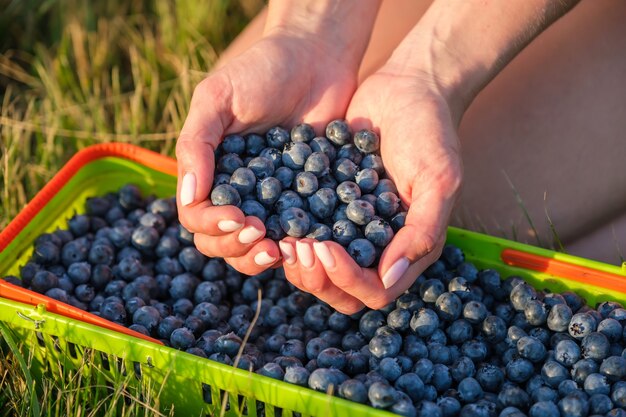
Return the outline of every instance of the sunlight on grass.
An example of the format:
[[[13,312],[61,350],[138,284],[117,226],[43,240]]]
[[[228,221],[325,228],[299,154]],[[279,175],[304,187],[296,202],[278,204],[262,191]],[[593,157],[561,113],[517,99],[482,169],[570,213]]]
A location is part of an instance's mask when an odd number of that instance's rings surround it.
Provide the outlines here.
[[[38,2],[0,0],[0,5],[7,4],[0,18],[0,88],[3,94],[0,111],[0,182],[3,186],[0,207],[0,228],[6,225],[76,151],[94,143],[116,141],[134,143],[164,154],[173,155],[175,140],[184,120],[194,87],[206,74],[220,53],[263,4],[262,0],[205,0],[193,2],[168,2],[156,1],[95,3],[77,0]]]

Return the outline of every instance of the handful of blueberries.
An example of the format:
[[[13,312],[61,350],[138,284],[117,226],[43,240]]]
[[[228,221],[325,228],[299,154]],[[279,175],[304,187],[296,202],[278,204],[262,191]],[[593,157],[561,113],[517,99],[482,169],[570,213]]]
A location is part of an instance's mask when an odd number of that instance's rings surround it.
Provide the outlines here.
[[[208,259],[193,247],[193,236],[178,223],[174,199],[143,198],[137,187],[127,184],[118,193],[87,199],[85,215],[76,215],[68,221],[68,228],[37,237],[32,259],[21,268],[21,278],[5,277],[10,281],[164,341],[165,345],[213,360],[271,377],[407,416],[432,417],[582,417],[590,415],[626,417],[626,309],[616,302],[602,302],[593,310],[575,292],[553,293],[537,290],[515,275],[502,280],[496,270],[478,270],[457,247],[446,245],[439,260],[429,267],[402,296],[381,310],[364,310],[352,316],[343,315],[309,294],[301,292],[285,280],[283,268],[271,269],[252,277],[242,275],[220,259]],[[257,322],[251,324],[256,311],[260,311]],[[248,343],[241,347],[248,332]]]
[[[373,131],[361,130],[353,136],[345,120],[334,120],[327,125],[325,135],[317,138],[312,127],[305,123],[295,126],[290,132],[280,127],[271,128],[264,137],[256,134],[226,136],[216,150],[216,168],[211,200],[214,205],[233,205],[241,208],[245,215],[255,216],[265,223],[267,237],[277,241],[286,236],[315,238],[319,241],[333,240],[343,245],[354,260],[363,268],[377,264],[380,255],[393,236],[404,224],[406,212],[400,211],[400,202],[394,182],[386,178],[382,160],[376,153],[379,149],[379,137]]]

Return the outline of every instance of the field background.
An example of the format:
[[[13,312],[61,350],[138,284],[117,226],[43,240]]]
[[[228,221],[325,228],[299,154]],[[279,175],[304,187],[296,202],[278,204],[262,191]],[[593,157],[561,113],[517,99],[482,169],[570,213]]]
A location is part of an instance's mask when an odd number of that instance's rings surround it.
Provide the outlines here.
[[[219,54],[264,5],[263,0],[204,0],[182,1],[138,0],[127,1],[47,0],[0,0],[0,230],[8,223],[77,150],[98,142],[119,141],[133,143],[173,156],[175,140],[184,120],[194,87],[211,68]],[[135,391],[123,381],[110,381],[115,390],[96,389],[94,375],[78,373],[52,375],[41,380],[33,379],[28,370],[28,358],[19,347],[12,348],[9,335],[0,334],[0,416],[158,416],[158,398],[151,398],[148,392]]]
[[[0,161],[0,229],[6,225],[76,151],[94,143],[116,141],[133,143],[173,156],[175,140],[185,118],[193,89],[215,62],[218,55],[263,6],[263,0],[127,1],[113,0],[96,2],[83,0],[0,0]]]

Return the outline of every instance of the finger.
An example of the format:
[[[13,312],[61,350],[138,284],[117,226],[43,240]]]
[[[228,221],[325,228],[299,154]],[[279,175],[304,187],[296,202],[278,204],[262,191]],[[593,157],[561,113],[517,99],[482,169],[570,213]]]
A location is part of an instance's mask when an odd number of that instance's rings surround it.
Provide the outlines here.
[[[314,242],[313,247],[317,258],[323,266],[329,279],[336,287],[357,299],[367,306],[373,309],[378,309],[383,307],[394,299],[394,293],[385,290],[375,270],[360,267],[349,255],[343,247],[336,242],[328,241],[323,242]]]
[[[384,288],[390,288],[396,285],[405,286],[410,278],[414,278],[420,273],[437,260],[441,253],[445,240],[446,225],[452,209],[453,197],[444,198],[435,186],[430,191],[421,194],[410,205],[404,225],[396,234],[381,256],[378,268]],[[407,273],[411,265],[411,272]]]
[[[300,290],[307,292],[307,291],[303,285],[300,275],[299,267],[297,263],[297,258],[295,246],[297,239],[292,237],[287,237],[278,242],[279,247],[283,261],[283,266],[287,280]]]
[[[314,239],[301,239],[296,242],[296,250],[300,279],[305,289],[337,310],[345,314],[352,314],[359,311],[364,307],[363,303],[354,297],[337,287],[328,277],[324,267],[314,254],[313,247]]]
[[[225,258],[225,261],[238,271],[247,275],[256,275],[275,265],[280,264],[280,252],[277,244],[273,241],[269,239],[264,239],[257,243],[244,255],[240,257],[235,257]]]
[[[230,205],[222,206],[213,206],[208,199],[194,205],[183,207],[178,202],[179,208],[179,219],[182,225],[188,230],[193,233],[199,233],[212,236],[222,236],[241,229],[244,225],[245,221],[245,215],[239,208]]]
[[[254,244],[262,239],[265,234],[265,229],[260,219],[252,216],[245,217],[244,225],[241,229],[221,236],[213,236],[195,233],[194,238],[194,242],[199,250],[206,255],[212,257],[220,257],[224,258],[239,257],[247,254]]]
[[[221,140],[226,128],[232,121],[232,115],[229,108],[232,95],[232,87],[222,76],[211,76],[202,81],[195,89],[191,102],[189,112],[182,129],[176,145],[176,154],[178,165],[178,175],[177,196],[181,206],[184,207],[201,202],[207,199],[212,185],[215,161],[214,152]]]

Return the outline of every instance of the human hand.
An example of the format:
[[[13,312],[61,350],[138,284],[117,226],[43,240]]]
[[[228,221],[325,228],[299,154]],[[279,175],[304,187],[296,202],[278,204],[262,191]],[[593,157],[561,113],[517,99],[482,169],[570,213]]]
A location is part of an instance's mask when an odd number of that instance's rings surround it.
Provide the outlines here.
[[[296,242],[289,238],[280,243],[287,278],[296,286],[312,293],[342,312],[354,313],[364,305],[374,309],[382,308],[409,288],[419,274],[438,258],[443,248],[447,223],[460,186],[462,173],[459,142],[456,132],[457,118],[453,116],[447,101],[428,80],[396,74],[384,68],[364,81],[356,92],[350,104],[347,115],[348,121],[355,131],[366,128],[379,131],[381,139],[381,154],[388,176],[395,182],[402,202],[408,209],[405,225],[395,236],[382,255],[377,269],[360,268],[342,246],[335,242],[314,242],[307,238]]]
[[[212,206],[209,196],[214,176],[214,151],[225,135],[237,132],[265,131],[276,124],[290,126],[302,121],[312,124],[319,133],[323,123],[343,115],[356,86],[357,59],[347,59],[343,50],[326,43],[322,37],[300,33],[296,35],[283,27],[270,32],[250,49],[207,77],[195,89],[189,113],[177,143],[176,151],[179,171],[177,197],[180,221],[194,236],[195,244],[201,252],[210,257],[221,257],[241,272],[252,275],[279,263],[280,252],[275,242],[265,238],[265,227],[258,218],[244,215],[236,206]]]

